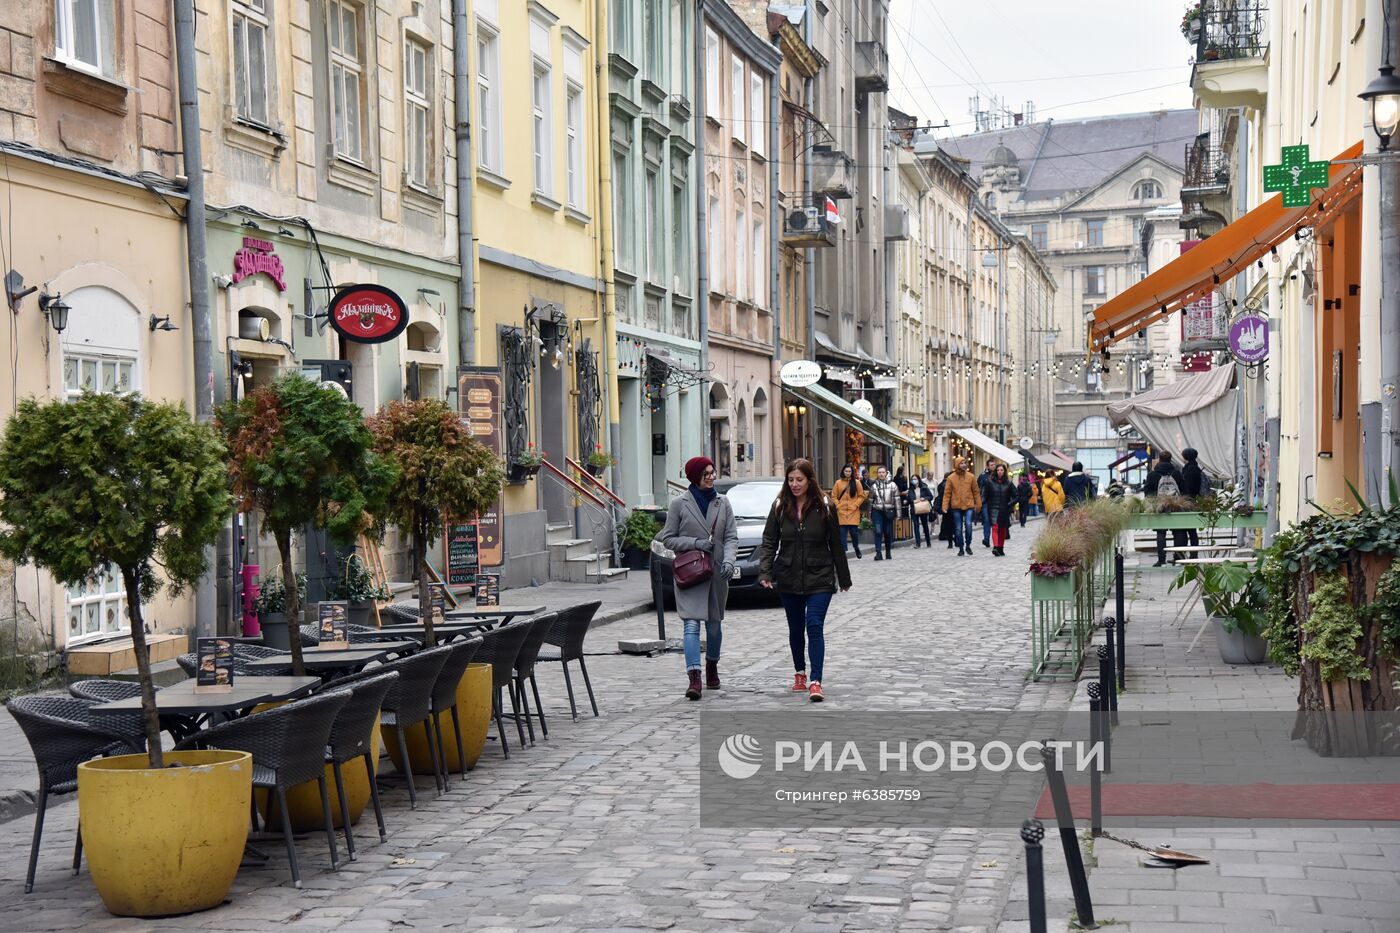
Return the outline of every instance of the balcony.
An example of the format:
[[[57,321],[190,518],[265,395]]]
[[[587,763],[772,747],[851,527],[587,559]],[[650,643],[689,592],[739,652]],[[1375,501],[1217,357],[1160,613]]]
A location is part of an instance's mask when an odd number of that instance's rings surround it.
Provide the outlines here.
[[[884,240],[889,241],[902,241],[911,239],[911,219],[908,211],[903,206],[886,206],[884,210]]]
[[[1199,236],[1208,236],[1219,231],[1232,217],[1230,152],[1221,145],[1219,138],[1210,133],[1202,133],[1185,147],[1184,170],[1181,192],[1182,212],[1178,223],[1182,229],[1199,231]]]
[[[781,243],[794,248],[819,248],[834,247],[836,243],[835,225],[828,223],[824,207],[816,206],[798,206],[785,212]]]
[[[867,94],[885,92],[888,88],[888,55],[881,42],[877,41],[856,42],[856,53],[853,63],[855,71],[855,85],[857,93]]]
[[[811,168],[813,191],[838,199],[853,198],[854,180],[854,163],[845,153],[827,146],[815,146],[809,155],[809,164]]]
[[[1267,63],[1269,54],[1266,24],[1267,0],[1202,0],[1200,17],[1196,37],[1196,59],[1191,80],[1192,89],[1204,106],[1222,109],[1240,106],[1262,111],[1267,93],[1268,81]]]

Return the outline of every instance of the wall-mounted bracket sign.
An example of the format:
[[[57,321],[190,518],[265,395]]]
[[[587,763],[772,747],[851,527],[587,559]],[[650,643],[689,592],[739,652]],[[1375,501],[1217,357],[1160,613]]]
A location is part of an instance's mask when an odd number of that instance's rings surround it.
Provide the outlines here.
[[[1265,165],[1264,170],[1264,190],[1270,192],[1279,191],[1283,192],[1282,204],[1286,207],[1306,207],[1312,202],[1312,189],[1329,187],[1329,161],[1309,161],[1309,147],[1304,145],[1282,147],[1282,162],[1278,165]]]
[[[359,343],[382,343],[396,338],[408,326],[408,310],[402,299],[390,289],[372,284],[347,285],[338,291],[330,303],[328,311],[331,326],[347,340]]]
[[[805,387],[817,382],[822,378],[822,367],[818,363],[807,360],[793,360],[784,364],[780,371],[780,379],[782,384],[793,387]]]
[[[1237,362],[1247,365],[1253,365],[1266,361],[1269,355],[1269,323],[1267,317],[1255,312],[1247,312],[1237,316],[1231,323],[1229,329],[1229,348]]]

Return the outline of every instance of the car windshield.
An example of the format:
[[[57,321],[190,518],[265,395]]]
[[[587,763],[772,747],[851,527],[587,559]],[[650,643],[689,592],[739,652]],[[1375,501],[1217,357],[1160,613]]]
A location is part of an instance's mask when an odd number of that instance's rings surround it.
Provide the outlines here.
[[[726,489],[724,493],[730,502],[737,519],[765,519],[769,510],[781,491],[781,483],[776,481],[739,483]]]

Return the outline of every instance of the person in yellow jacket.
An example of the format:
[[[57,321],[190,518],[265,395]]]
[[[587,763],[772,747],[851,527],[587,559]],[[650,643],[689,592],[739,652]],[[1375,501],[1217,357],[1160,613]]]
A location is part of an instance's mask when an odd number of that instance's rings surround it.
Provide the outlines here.
[[[958,556],[968,556],[972,555],[972,513],[981,509],[982,499],[976,478],[971,472],[971,462],[964,458],[956,462],[956,470],[947,477],[944,484],[943,509],[952,515],[954,522],[953,526],[954,540],[958,548]]]
[[[1063,510],[1065,502],[1065,493],[1056,473],[1049,473],[1042,482],[1042,498],[1046,515],[1052,515]]]
[[[860,548],[860,527],[862,507],[870,495],[865,484],[858,478],[852,465],[848,464],[843,467],[841,477],[833,484],[831,498],[835,507],[840,528],[840,538],[844,552],[848,538],[858,560],[863,557]]]

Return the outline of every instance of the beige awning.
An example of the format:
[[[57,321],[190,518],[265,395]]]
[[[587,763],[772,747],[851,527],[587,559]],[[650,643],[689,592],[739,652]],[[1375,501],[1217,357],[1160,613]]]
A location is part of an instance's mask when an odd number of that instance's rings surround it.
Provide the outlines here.
[[[802,387],[785,386],[784,391],[827,413],[850,427],[890,445],[906,447],[916,454],[923,452],[924,446],[882,421],[859,411],[850,403],[817,384]]]

